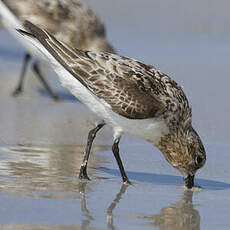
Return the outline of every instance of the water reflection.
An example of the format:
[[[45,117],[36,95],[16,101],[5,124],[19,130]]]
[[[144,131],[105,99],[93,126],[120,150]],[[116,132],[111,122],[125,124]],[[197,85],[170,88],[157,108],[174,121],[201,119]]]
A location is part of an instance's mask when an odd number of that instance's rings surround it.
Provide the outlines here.
[[[126,191],[129,185],[123,184],[122,185],[119,192],[117,194],[115,198],[108,208],[107,211],[107,224],[109,229],[114,230],[115,230],[114,223],[113,225],[113,220],[114,216],[113,215],[113,211],[118,203],[119,203],[122,197],[122,196]]]
[[[82,230],[89,229],[90,223],[93,219],[94,219],[90,213],[90,212],[87,208],[85,195],[86,193],[86,187],[88,186],[88,182],[83,181],[79,181],[79,190],[81,202],[81,209],[82,213],[86,218],[83,219],[81,224],[81,228]]]
[[[79,184],[79,190],[81,197],[81,209],[82,213],[85,217],[82,221],[81,225],[81,229],[89,229],[90,227],[91,221],[95,220],[94,219],[94,218],[87,207],[86,192],[87,187],[89,184],[88,182],[80,181]],[[113,212],[116,207],[120,201],[122,197],[122,196],[126,191],[129,185],[126,185],[122,184],[120,189],[118,193],[116,195],[114,199],[111,203],[107,209],[107,223],[108,229],[113,230],[115,230],[115,225],[114,227],[113,221],[114,217]]]
[[[61,146],[42,147],[18,146],[1,146],[0,149],[1,154],[0,165],[0,170],[1,174],[0,179],[0,192],[6,192],[11,194],[36,197],[51,198],[58,198],[62,197],[67,198],[73,198],[79,195],[77,192],[79,186],[77,177],[82,159],[83,158],[84,146],[74,145],[63,145]],[[93,168],[98,168],[102,160],[96,155],[92,155],[89,164],[89,174],[92,174]],[[103,146],[96,146],[92,151],[101,151],[107,148]]]
[[[200,230],[200,217],[199,213],[194,207],[193,202],[192,204],[193,191],[186,190],[183,194],[182,199],[174,204],[170,205],[169,207],[163,208],[161,210],[160,214],[149,216],[143,216],[142,218],[146,219],[150,222],[147,224],[157,226],[162,230]]]

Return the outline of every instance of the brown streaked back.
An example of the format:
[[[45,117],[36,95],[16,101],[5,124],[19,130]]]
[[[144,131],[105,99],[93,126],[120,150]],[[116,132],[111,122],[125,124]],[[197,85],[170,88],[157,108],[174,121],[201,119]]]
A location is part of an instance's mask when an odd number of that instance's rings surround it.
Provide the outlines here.
[[[119,114],[131,119],[144,119],[163,116],[168,112],[173,112],[169,109],[170,103],[174,103],[174,107],[180,106],[180,109],[175,110],[175,119],[179,119],[178,117],[186,112],[190,113],[188,102],[180,86],[166,75],[157,70],[152,66],[146,65],[133,59],[112,54],[107,53],[85,52],[77,49],[73,49],[55,39],[53,36],[46,31],[40,29],[31,23],[27,21],[24,26],[55,58],[60,64],[76,78],[94,94],[99,98],[107,102],[107,104],[111,106],[112,110]]]

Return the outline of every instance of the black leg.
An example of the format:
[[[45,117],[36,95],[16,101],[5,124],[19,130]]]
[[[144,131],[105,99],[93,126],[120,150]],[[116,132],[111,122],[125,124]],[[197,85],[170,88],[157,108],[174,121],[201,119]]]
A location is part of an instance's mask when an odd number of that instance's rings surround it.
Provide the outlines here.
[[[20,76],[19,82],[18,85],[15,90],[14,90],[12,95],[15,96],[16,96],[22,93],[23,89],[23,85],[26,72],[29,61],[31,59],[31,55],[28,53],[26,53],[24,57],[24,59],[22,69]]]
[[[124,169],[119,153],[119,148],[118,144],[119,146],[120,137],[118,138],[116,138],[113,144],[112,149],[114,155],[116,159],[117,163],[119,167],[123,182],[123,183],[127,184],[131,184],[130,181],[129,181]]]
[[[95,128],[90,131],[88,135],[88,139],[87,143],[84,157],[83,162],[80,169],[79,178],[82,179],[88,179],[89,181],[89,178],[87,174],[87,166],[90,153],[93,141],[96,136],[97,132],[105,125],[105,123],[101,123],[99,124],[95,127]]]
[[[33,67],[33,69],[36,75],[39,79],[50,94],[51,96],[54,100],[58,100],[59,99],[57,95],[55,94],[46,81],[42,75],[38,64],[37,62],[34,62]]]

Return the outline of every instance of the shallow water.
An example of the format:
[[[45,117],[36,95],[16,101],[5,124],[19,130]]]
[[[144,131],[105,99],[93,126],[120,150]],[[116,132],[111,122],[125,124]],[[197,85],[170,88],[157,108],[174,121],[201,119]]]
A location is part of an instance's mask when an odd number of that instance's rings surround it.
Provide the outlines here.
[[[88,182],[81,182],[76,177],[82,159],[83,147],[78,145],[49,146],[1,145],[0,169],[1,173],[0,178],[0,217],[1,229],[108,229],[150,229],[160,227],[160,229],[199,229],[205,228],[214,229],[219,228],[219,223],[226,224],[222,229],[228,229],[228,216],[230,183],[228,177],[230,170],[227,163],[223,164],[223,159],[215,159],[215,154],[218,149],[225,156],[225,162],[229,162],[229,155],[223,153],[228,151],[229,146],[208,145],[209,161],[205,167],[196,178],[196,185],[203,187],[192,191],[184,190],[182,177],[163,160],[160,154],[150,145],[140,141],[141,142],[121,145],[121,151],[127,153],[122,155],[128,176],[134,185],[126,186],[121,184],[119,173],[111,153],[107,146],[95,146],[94,154],[90,161],[89,174],[92,180]],[[210,228],[210,217],[212,225]]]
[[[35,78],[28,73],[24,94],[16,99],[9,96],[16,85],[23,49],[5,31],[0,31],[0,197],[0,229],[32,230],[113,229],[159,229],[164,230],[197,229],[229,229],[230,183],[230,153],[229,117],[230,109],[228,100],[230,96],[229,90],[230,30],[228,25],[230,20],[228,1],[194,1],[189,3],[180,1],[140,1],[132,0],[132,4],[128,1],[119,0],[111,2],[105,0],[97,1],[88,0],[106,22],[108,37],[121,54],[134,57],[147,63],[155,65],[170,75],[183,86],[193,109],[193,123],[204,141],[207,154],[207,164],[196,174],[195,183],[200,187],[191,192],[184,189],[182,176],[167,163],[159,151],[150,144],[137,138],[126,136],[121,140],[120,151],[128,176],[134,185],[122,186],[118,169],[110,149],[112,135],[108,127],[97,135],[89,165],[90,182],[79,181],[77,177],[82,159],[88,130],[93,127],[98,118],[61,87],[54,73],[47,78],[62,99],[60,103],[53,102]]]

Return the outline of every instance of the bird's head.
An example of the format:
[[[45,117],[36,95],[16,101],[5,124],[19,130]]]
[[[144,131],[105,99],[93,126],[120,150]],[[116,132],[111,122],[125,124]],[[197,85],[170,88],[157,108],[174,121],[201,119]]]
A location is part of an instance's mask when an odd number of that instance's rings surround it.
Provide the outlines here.
[[[193,126],[189,125],[185,127],[186,128],[171,131],[168,135],[162,137],[157,146],[162,152],[169,163],[180,171],[184,177],[185,186],[188,188],[192,188],[194,185],[194,178],[196,171],[205,165],[206,159],[206,153],[200,137],[192,127]]]

